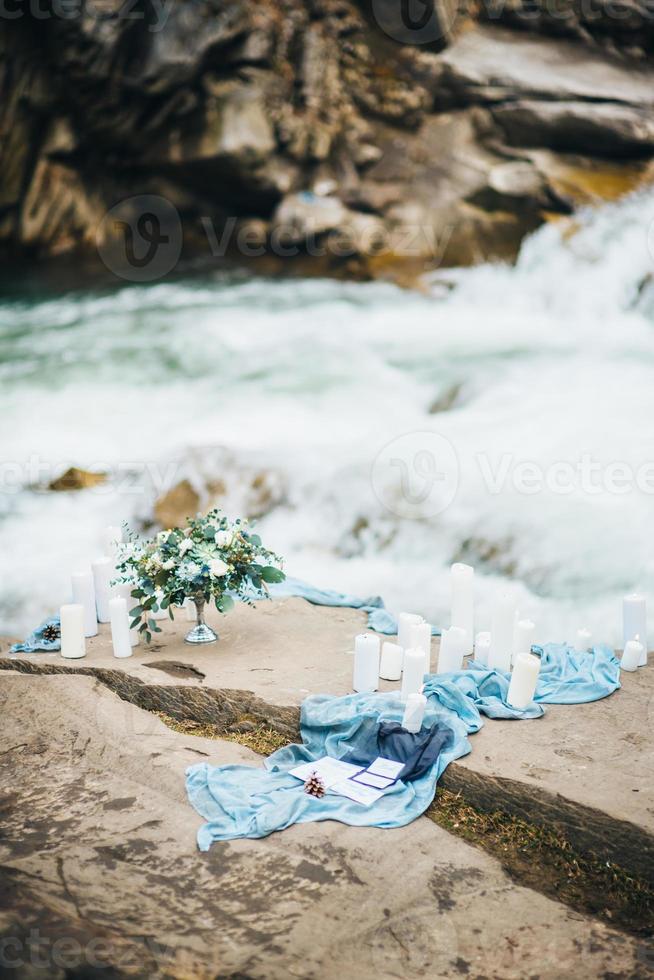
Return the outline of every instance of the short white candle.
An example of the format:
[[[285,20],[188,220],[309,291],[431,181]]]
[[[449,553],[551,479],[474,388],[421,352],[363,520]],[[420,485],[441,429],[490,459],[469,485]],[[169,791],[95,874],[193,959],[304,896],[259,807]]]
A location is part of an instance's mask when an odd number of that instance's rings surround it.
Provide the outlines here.
[[[408,696],[402,722],[402,727],[409,732],[414,734],[420,731],[424,718],[427,703],[427,699],[423,693],[413,693]]]
[[[360,693],[366,693],[376,691],[378,687],[380,660],[380,641],[378,636],[369,633],[358,635],[355,639],[354,666],[353,675],[353,691]]]
[[[502,592],[496,598],[492,616],[491,635],[491,643],[488,664],[491,668],[509,672],[511,665],[514,638],[516,611],[516,604],[514,598],[507,592]]]
[[[459,627],[453,627],[442,632],[438,660],[438,665],[437,674],[443,674],[461,670],[463,666],[463,659],[467,641],[467,635],[465,630]]]
[[[132,656],[132,647],[130,637],[127,603],[124,597],[120,596],[114,596],[109,601],[112,641],[114,658],[124,658]]]
[[[422,616],[413,613],[401,612],[398,617],[398,625],[397,644],[405,651],[411,646],[410,641],[410,631],[413,626],[418,625],[424,621]]]
[[[103,533],[103,543],[104,553],[106,556],[115,557],[117,552],[117,547],[122,541],[123,534],[121,528],[116,526],[108,526]]]
[[[646,598],[643,594],[634,593],[624,597],[623,602],[623,646],[626,647],[627,642],[637,636],[644,649],[639,666],[647,666],[647,623]]]
[[[585,628],[580,628],[576,633],[574,647],[575,651],[583,653],[587,652],[593,647],[593,637],[591,631]]]
[[[424,651],[419,648],[413,649],[409,648],[404,655],[404,663],[402,679],[401,697],[404,702],[406,702],[410,694],[418,693],[422,687],[424,682],[424,668],[425,662]]]
[[[474,567],[463,563],[456,563],[451,566],[450,576],[451,592],[451,625],[465,630],[467,636],[464,651],[464,656],[473,653],[474,625]]]
[[[514,669],[512,673],[507,696],[507,702],[515,708],[524,709],[533,701],[541,665],[541,661],[539,657],[530,653],[517,653]]]
[[[131,592],[136,586],[130,583],[122,583],[113,586],[112,591],[113,596],[119,596],[125,599],[128,616],[128,621],[131,622],[132,618],[129,614],[132,609],[138,604],[138,600],[132,597]],[[130,629],[130,640],[132,648],[140,644],[140,635],[137,627]]]
[[[641,664],[644,647],[637,639],[627,641],[621,659],[620,666],[622,670],[631,671],[635,671]]]
[[[512,654],[512,663],[515,662],[515,656],[519,653],[530,653],[533,644],[535,640],[535,623],[529,619],[524,619],[518,619],[515,625],[513,649]]]
[[[95,596],[98,622],[107,624],[110,620],[109,602],[111,597],[111,581],[115,574],[115,567],[113,562],[109,557],[104,557],[93,561],[92,567],[95,591]]]
[[[425,655],[425,674],[431,673],[431,624],[424,622],[412,625],[409,630],[409,637],[408,648],[417,648],[422,649]]]
[[[484,666],[488,666],[488,661],[491,642],[491,636],[490,632],[483,631],[485,632],[480,632],[476,635],[474,649],[474,660],[478,663]]]
[[[84,609],[84,628],[85,636],[89,637],[97,635],[98,629],[94,582],[93,575],[90,569],[86,571],[75,572],[71,577],[73,603],[82,605]]]
[[[76,659],[84,657],[86,652],[84,629],[84,607],[80,604],[67,604],[60,607],[61,656],[67,659]]]
[[[387,641],[382,644],[381,661],[379,674],[381,678],[392,681],[400,680],[402,673],[403,656],[404,652],[400,646],[391,642]]]

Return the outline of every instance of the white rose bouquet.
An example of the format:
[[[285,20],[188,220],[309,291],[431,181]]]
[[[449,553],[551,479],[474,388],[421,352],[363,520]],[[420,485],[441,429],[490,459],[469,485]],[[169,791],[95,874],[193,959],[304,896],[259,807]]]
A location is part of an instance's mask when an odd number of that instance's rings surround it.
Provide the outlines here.
[[[281,558],[263,547],[260,537],[250,529],[247,521],[239,519],[231,523],[219,509],[214,509],[205,516],[188,520],[185,528],[169,529],[158,533],[154,539],[142,541],[129,532],[127,544],[120,546],[117,562],[118,580],[133,583],[132,596],[135,602],[130,612],[132,628],[137,628],[149,643],[153,632],[162,632],[152,614],[164,609],[174,618],[173,607],[182,605],[188,597],[194,602],[198,611],[198,624],[203,623],[202,613],[205,603],[213,602],[219,613],[227,613],[233,606],[235,596],[250,604],[254,598],[267,596],[267,584],[284,581],[285,576],[280,567]]]

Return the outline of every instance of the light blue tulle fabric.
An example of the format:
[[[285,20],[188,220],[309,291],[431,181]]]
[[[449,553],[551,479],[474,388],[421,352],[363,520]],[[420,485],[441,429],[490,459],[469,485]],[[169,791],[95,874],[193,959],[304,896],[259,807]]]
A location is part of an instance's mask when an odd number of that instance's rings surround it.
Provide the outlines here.
[[[424,812],[434,796],[437,780],[449,763],[471,751],[468,736],[480,730],[484,718],[535,719],[545,714],[544,703],[579,703],[604,698],[619,687],[619,663],[608,646],[596,646],[591,653],[579,654],[564,644],[549,644],[540,649],[543,664],[534,701],[524,710],[515,709],[505,701],[511,675],[473,663],[467,669],[450,674],[426,676],[424,691],[428,699],[424,726],[440,723],[451,729],[451,741],[427,774],[408,784],[399,783],[368,809],[331,792],[319,800],[304,793],[301,782],[287,773],[293,766],[328,755],[339,759],[358,747],[370,722],[401,721],[404,708],[397,692],[378,694],[354,694],[343,697],[312,695],[303,702],[301,713],[302,744],[281,748],[264,762],[266,767],[193,765],[187,771],[187,794],[192,805],[207,822],[198,831],[198,847],[206,851],[213,841],[244,837],[262,837],[295,823],[331,819],[356,826],[397,827],[407,824]]]

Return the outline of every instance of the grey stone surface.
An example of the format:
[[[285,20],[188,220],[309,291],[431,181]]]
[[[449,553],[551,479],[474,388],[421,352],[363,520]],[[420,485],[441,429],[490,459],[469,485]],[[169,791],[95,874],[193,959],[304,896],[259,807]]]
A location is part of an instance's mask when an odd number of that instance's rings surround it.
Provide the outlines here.
[[[550,705],[541,719],[520,722],[487,720],[479,733],[471,737],[472,753],[446,770],[442,784],[463,794],[471,803],[486,809],[504,809],[535,822],[557,823],[578,850],[596,853],[646,877],[654,878],[654,770],[649,733],[654,722],[654,671],[651,667],[621,677],[623,688],[605,700],[583,705]],[[132,658],[117,661],[112,655],[108,627],[102,625],[100,635],[88,641],[86,659],[68,662],[59,656],[37,654],[16,660],[0,656],[0,668],[53,672],[79,671],[94,674],[123,699],[145,709],[165,711],[174,717],[213,723],[228,731],[245,718],[278,731],[290,740],[298,739],[298,706],[309,693],[347,694],[351,692],[353,637],[366,628],[366,615],[355,610],[312,606],[301,598],[259,603],[255,609],[240,605],[225,618],[212,613],[208,618],[222,636],[218,643],[194,648],[182,641],[190,625],[182,614],[174,622],[162,621],[163,632],[155,644],[137,647]],[[399,685],[381,680],[380,691],[398,690]],[[437,643],[433,641],[432,670],[436,667]]]
[[[200,820],[185,800],[183,774],[187,764],[205,759],[211,763],[260,762],[242,746],[173,733],[150,714],[119,700],[92,677],[26,677],[7,671],[0,675],[3,745],[0,757],[0,786],[3,832],[0,844],[0,924],[6,975],[60,977],[85,975],[124,976],[327,980],[469,976],[480,978],[643,977],[651,975],[651,950],[645,945],[510,881],[496,861],[423,819],[395,831],[353,828],[330,822],[298,826],[260,841],[243,840],[216,844],[207,855],[196,852],[194,836]]]

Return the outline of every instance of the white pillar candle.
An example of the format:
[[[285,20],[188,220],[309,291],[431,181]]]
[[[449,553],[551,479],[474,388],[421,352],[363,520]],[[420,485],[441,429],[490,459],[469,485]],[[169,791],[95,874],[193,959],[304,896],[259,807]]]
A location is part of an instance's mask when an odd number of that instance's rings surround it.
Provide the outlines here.
[[[117,547],[122,541],[122,529],[117,526],[108,526],[103,533],[103,552],[106,556],[115,557],[117,551]]]
[[[84,609],[84,630],[85,636],[89,637],[97,635],[98,631],[94,581],[92,573],[90,569],[86,571],[74,572],[71,578],[73,603],[82,605]]]
[[[507,694],[507,703],[516,708],[524,709],[532,702],[535,692],[541,664],[540,657],[527,653],[522,652],[517,654]]]
[[[408,695],[402,723],[402,727],[409,732],[414,734],[420,731],[423,721],[426,709],[427,699],[424,694],[419,692]]]
[[[470,655],[473,651],[474,627],[474,568],[464,563],[456,563],[451,566],[450,576],[451,592],[451,625],[466,630],[466,639],[464,655]]]
[[[98,623],[108,623],[110,619],[109,601],[111,597],[111,581],[115,574],[115,567],[112,560],[106,556],[93,562],[92,567],[95,591],[95,597]]]
[[[84,607],[80,604],[67,604],[60,607],[61,656],[67,659],[76,659],[84,657],[86,652],[85,643],[84,620]]]
[[[467,634],[465,630],[459,627],[453,627],[442,632],[438,660],[438,665],[437,674],[443,674],[461,670],[463,666],[463,659],[467,641]]]
[[[644,647],[637,639],[627,641],[622,656],[620,664],[622,670],[635,671],[641,664]]]
[[[489,667],[507,672],[510,670],[514,638],[516,610],[516,604],[514,599],[508,592],[502,592],[496,598],[492,616],[491,637],[491,643],[488,663]]]
[[[535,640],[535,623],[529,619],[518,619],[515,625],[512,655],[512,663],[514,663],[517,653],[530,653],[532,645]]]
[[[488,666],[488,662],[491,640],[491,633],[483,631],[478,633],[475,639],[474,652],[474,660],[478,663],[484,666]]]
[[[424,669],[425,661],[424,652],[421,648],[413,649],[410,648],[405,651],[402,680],[401,697],[404,702],[406,702],[410,694],[418,693],[422,687],[424,682]]]
[[[419,615],[410,613],[403,612],[398,615],[398,623],[397,644],[405,651],[410,648],[410,631],[413,626],[418,625],[424,622],[423,617]]]
[[[591,631],[585,628],[581,629],[577,630],[575,638],[574,648],[576,652],[586,653],[593,645],[593,639]]]
[[[122,583],[112,587],[112,596],[119,596],[125,599],[128,616],[128,622],[131,622],[132,618],[129,614],[132,609],[138,604],[138,600],[131,596],[131,592],[135,585],[128,583]],[[140,644],[140,635],[137,627],[130,629],[130,640],[132,648]]]
[[[353,682],[354,691],[360,693],[376,691],[378,687],[380,660],[380,641],[378,636],[369,633],[358,635],[355,639]]]
[[[409,629],[409,637],[408,648],[418,648],[423,650],[425,657],[425,673],[431,673],[431,624],[424,621],[418,624],[411,625]]]
[[[626,647],[627,642],[637,636],[644,649],[639,666],[647,666],[647,626],[646,599],[644,595],[634,593],[624,597],[623,602],[623,646]]]
[[[113,596],[109,602],[112,642],[114,658],[124,658],[132,656],[132,647],[130,638],[130,634],[127,603],[124,597],[120,596]]]
[[[381,678],[388,680],[395,681],[400,680],[402,672],[403,655],[404,653],[400,645],[387,641],[382,644],[381,661],[379,674]]]

